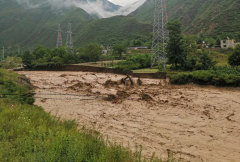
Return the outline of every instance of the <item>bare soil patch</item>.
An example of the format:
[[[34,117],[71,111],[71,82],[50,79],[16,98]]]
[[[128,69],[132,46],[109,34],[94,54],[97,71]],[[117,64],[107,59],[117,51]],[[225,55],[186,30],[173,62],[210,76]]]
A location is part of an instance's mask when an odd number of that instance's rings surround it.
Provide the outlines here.
[[[185,161],[198,162],[240,162],[240,90],[236,88],[220,88],[189,85],[183,86],[176,86],[168,85],[165,80],[145,79],[141,79],[141,84],[138,84],[138,78],[133,78],[134,86],[128,86],[121,83],[121,79],[127,77],[122,75],[96,73],[78,72],[49,72],[25,71],[27,72],[18,72],[27,76],[33,85],[38,87],[36,90],[36,104],[43,107],[46,111],[66,119],[72,119],[76,120],[80,128],[83,126],[94,129],[100,132],[105,136],[118,143],[128,146],[134,150],[136,145],[142,145],[144,156],[150,157],[154,151],[158,157],[167,157],[167,149],[175,153],[176,158],[181,158]]]

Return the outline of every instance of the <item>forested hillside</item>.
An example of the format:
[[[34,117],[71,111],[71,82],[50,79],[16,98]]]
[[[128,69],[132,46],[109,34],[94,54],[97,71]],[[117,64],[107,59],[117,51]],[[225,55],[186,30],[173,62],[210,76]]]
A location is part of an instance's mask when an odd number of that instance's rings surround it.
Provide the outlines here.
[[[9,51],[16,51],[18,46],[20,46],[21,50],[31,49],[36,45],[41,44],[51,48],[55,47],[57,39],[57,30],[58,24],[61,24],[62,30],[63,43],[65,44],[67,27],[67,23],[72,23],[73,29],[74,46],[79,47],[89,43],[96,43],[104,45],[112,45],[112,44],[124,41],[138,39],[151,41],[152,24],[154,5],[154,0],[147,0],[139,9],[127,16],[117,16],[104,19],[99,19],[99,15],[91,14],[80,8],[72,6],[64,7],[56,7],[56,4],[42,3],[45,2],[51,2],[46,0],[40,1],[28,1],[32,3],[25,4],[19,3],[15,0],[0,0],[0,46]],[[179,19],[183,25],[184,34],[202,34],[206,36],[224,38],[228,37],[238,39],[240,39],[240,9],[240,0],[167,0],[167,7],[169,19]],[[105,10],[113,11],[119,9],[120,7],[105,0],[101,0],[101,4],[103,2],[109,4],[110,8]],[[100,2],[100,0],[91,0],[91,2]]]
[[[84,21],[87,20],[93,19],[93,17],[83,10],[79,8],[72,7],[59,10],[52,9],[51,6],[43,6],[39,8],[26,8],[18,3],[14,0],[9,0],[5,1],[0,1],[0,43],[1,47],[4,46],[8,48],[16,48],[19,44],[23,48],[31,47],[37,44],[43,44],[50,47],[56,42],[57,37],[56,32],[58,24],[61,24],[63,30],[67,30],[67,23],[72,23],[75,27]]]
[[[90,15],[82,9],[75,7],[56,9],[48,5],[44,5],[36,8],[27,8],[21,5],[14,0],[10,0],[6,1],[0,1],[0,46],[6,48],[6,51],[16,51],[18,46],[20,46],[21,50],[32,49],[35,45],[41,44],[51,48],[55,47],[57,39],[57,30],[58,24],[61,24],[63,41],[65,45],[67,26],[68,23],[72,23],[74,35],[73,35],[75,47],[79,47],[88,43],[97,43],[105,45],[111,45],[120,41],[138,39],[149,39],[150,33],[152,29],[152,25],[148,24],[143,24],[139,22],[134,18],[130,17],[118,16],[105,19],[95,19],[97,18]]]
[[[113,17],[104,19],[94,20],[87,21],[79,25],[75,30],[76,33],[75,38],[75,42],[79,44],[76,46],[87,44],[92,42],[93,43],[99,43],[106,46],[115,44],[116,43],[124,41],[130,41],[136,39],[147,40],[151,39],[151,37],[152,25],[138,22],[135,18],[123,16],[117,16]]]
[[[238,37],[240,40],[240,27],[239,29],[240,23],[240,0],[167,0],[167,10],[170,21],[172,19],[179,19],[182,23],[184,28],[184,32],[190,34],[198,34],[202,33],[205,35],[225,37],[229,36],[230,37]],[[147,0],[144,4],[131,14],[130,15],[136,18],[141,22],[146,22],[152,24],[153,18],[154,0]]]

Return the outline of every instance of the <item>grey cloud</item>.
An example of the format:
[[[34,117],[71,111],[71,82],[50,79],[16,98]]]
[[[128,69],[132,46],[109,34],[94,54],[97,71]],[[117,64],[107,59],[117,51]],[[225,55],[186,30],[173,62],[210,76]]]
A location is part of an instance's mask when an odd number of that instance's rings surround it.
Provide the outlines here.
[[[101,0],[97,0],[94,2],[86,0],[16,0],[16,1],[25,6],[29,8],[35,8],[39,7],[43,5],[49,4],[54,8],[60,8],[74,6],[81,8],[90,14],[94,14],[99,15],[104,18],[110,17],[118,15],[127,15],[132,12],[134,11],[146,1],[147,0],[140,0],[136,2],[133,4],[127,5],[121,8],[116,11],[109,11],[107,10],[111,8],[107,4],[102,2]]]

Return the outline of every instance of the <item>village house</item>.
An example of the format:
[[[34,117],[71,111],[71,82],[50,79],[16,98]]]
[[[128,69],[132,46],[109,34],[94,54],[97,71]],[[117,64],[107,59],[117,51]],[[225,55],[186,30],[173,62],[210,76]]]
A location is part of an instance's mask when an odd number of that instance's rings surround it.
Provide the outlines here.
[[[234,39],[227,38],[226,40],[221,40],[221,48],[226,49],[230,48],[234,48],[239,44],[240,44],[240,43],[237,43]]]

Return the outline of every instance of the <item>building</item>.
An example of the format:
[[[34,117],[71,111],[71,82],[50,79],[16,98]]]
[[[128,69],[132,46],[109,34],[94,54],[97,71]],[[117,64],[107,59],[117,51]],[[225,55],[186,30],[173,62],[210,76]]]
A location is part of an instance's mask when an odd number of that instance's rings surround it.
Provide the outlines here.
[[[102,54],[105,55],[106,55],[111,51],[113,50],[109,47],[104,47],[102,44],[101,46],[102,50]]]
[[[221,40],[221,48],[226,49],[230,48],[234,48],[239,44],[240,44],[239,42],[238,44],[235,40],[227,38],[226,40]]]

